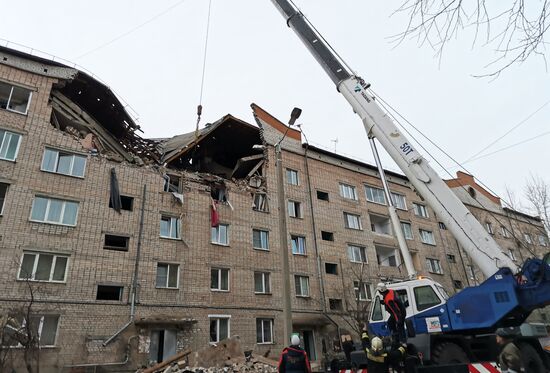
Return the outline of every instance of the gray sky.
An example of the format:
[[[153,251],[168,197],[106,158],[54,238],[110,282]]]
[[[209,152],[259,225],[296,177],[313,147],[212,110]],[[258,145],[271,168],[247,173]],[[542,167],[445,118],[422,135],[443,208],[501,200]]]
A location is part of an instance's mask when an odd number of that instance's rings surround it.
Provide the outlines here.
[[[550,101],[550,77],[541,58],[534,58],[521,65],[513,66],[496,80],[480,79],[471,76],[490,71],[483,67],[497,57],[482,44],[472,47],[472,29],[465,30],[448,46],[441,62],[428,47],[420,48],[414,40],[408,40],[396,47],[388,38],[403,30],[406,20],[404,14],[390,17],[401,1],[317,0],[295,0],[302,10],[355,71],[372,84],[375,91],[434,141],[459,161],[465,161]],[[85,67],[112,87],[139,115],[139,122],[147,137],[166,137],[194,130],[199,99],[208,0],[147,1],[143,0],[85,1],[53,0],[49,2],[22,0],[16,2],[0,0],[3,11],[0,26],[0,37],[67,59]],[[296,105],[304,110],[299,122],[312,144],[333,150],[337,138],[336,152],[371,162],[372,158],[362,124],[322,70],[284,21],[269,0],[213,0],[208,54],[203,103],[203,124],[214,121],[229,113],[253,124],[250,104],[254,102],[285,122]],[[496,192],[503,195],[506,185],[521,195],[525,179],[532,173],[538,174],[550,183],[549,163],[550,157],[550,103],[515,130],[481,154],[488,154],[546,133],[536,139],[467,163],[466,168]],[[452,164],[429,145],[428,149],[445,167]],[[382,160],[387,168],[397,168],[385,155]],[[448,174],[440,172],[441,177],[448,178]]]

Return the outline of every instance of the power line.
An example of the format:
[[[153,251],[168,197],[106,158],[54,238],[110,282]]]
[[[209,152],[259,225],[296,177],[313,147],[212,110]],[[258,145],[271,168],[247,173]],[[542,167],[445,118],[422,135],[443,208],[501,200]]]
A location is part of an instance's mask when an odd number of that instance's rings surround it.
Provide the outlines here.
[[[169,12],[187,0],[180,0],[180,1],[171,6],[147,20],[142,23],[119,35],[109,41],[90,50],[74,58],[75,59],[79,59],[95,52],[115,42],[128,35],[150,23]]]

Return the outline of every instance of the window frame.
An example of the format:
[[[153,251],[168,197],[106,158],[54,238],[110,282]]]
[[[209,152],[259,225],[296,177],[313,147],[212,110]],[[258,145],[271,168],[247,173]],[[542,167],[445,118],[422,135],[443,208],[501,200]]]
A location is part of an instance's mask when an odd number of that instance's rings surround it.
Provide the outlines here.
[[[413,202],[413,208],[415,216],[426,219],[428,219],[430,215],[429,214],[428,209],[426,205],[415,202]]]
[[[418,312],[421,312],[439,305],[442,303],[442,300],[435,290],[430,286],[428,285],[424,285],[422,286],[418,286],[414,287],[413,291],[415,302],[415,306]],[[426,306],[419,307],[419,303],[418,301],[419,295],[417,290],[422,288],[430,288],[438,300],[439,302],[437,303],[429,304]]]
[[[485,225],[485,227],[487,231],[490,235],[494,235],[494,230],[491,222],[487,222],[486,220]]]
[[[403,233],[404,238],[408,240],[414,240],[414,235],[412,227],[412,224],[409,222],[400,221],[401,229]],[[409,232],[410,232],[410,236],[408,236],[405,229],[404,230],[404,226],[408,226]]]
[[[512,261],[516,261],[517,259],[516,254],[515,256],[515,251],[512,249],[508,249],[508,256]]]
[[[443,275],[443,270],[441,266],[441,261],[438,259],[434,258],[426,257],[426,265],[428,272],[435,274],[442,275]]]
[[[85,178],[86,169],[88,157],[85,155],[74,152],[68,151],[46,146],[43,153],[42,157],[42,161],[40,166],[40,170],[44,172],[72,177],[81,179]],[[70,169],[69,173],[65,173],[58,170],[60,157],[62,155],[71,157],[70,165]],[[46,153],[49,152],[55,153],[55,158],[54,167],[53,171],[45,168]],[[76,157],[81,158],[85,161],[84,162],[82,170],[82,175],[73,174],[75,162]]]
[[[69,262],[70,255],[65,254],[61,254],[50,252],[33,251],[29,251],[25,250],[21,258],[18,271],[17,280],[24,281],[40,282],[49,283],[66,283],[67,281]],[[38,265],[40,257],[40,255],[46,255],[53,256],[49,273],[48,280],[39,280],[35,279]],[[24,260],[26,254],[35,256],[32,270],[31,277],[22,277],[23,264]],[[65,258],[66,260],[64,271],[64,276],[63,280],[54,280],[53,277],[55,270],[58,258]]]
[[[210,290],[214,292],[230,292],[231,286],[230,281],[231,283],[230,274],[230,270],[229,268],[217,267],[211,267],[211,269],[210,274],[211,272],[210,281]],[[217,271],[218,273],[218,279],[217,288],[212,288],[212,275],[213,271]],[[224,272],[224,270],[227,275],[227,289],[222,289],[222,275]]]
[[[159,237],[165,239],[177,240],[181,240],[181,220],[179,217],[167,214],[161,214],[160,224],[159,231]],[[169,236],[163,235],[162,228],[162,222],[167,220],[168,218],[169,220],[169,225],[168,223],[169,231]],[[173,225],[173,220],[176,220],[175,225],[176,231],[176,235],[178,236],[173,237],[172,235]]]
[[[33,91],[29,88],[14,84],[7,82],[3,80],[0,80],[0,85],[3,84],[10,86],[10,93],[8,98],[6,102],[6,108],[3,108],[3,110],[23,115],[27,115],[29,110],[32,99]],[[28,91],[29,95],[28,96],[27,104],[25,110],[25,112],[23,112],[9,108],[14,89],[15,88],[22,89]]]
[[[291,251],[293,255],[299,255],[306,256],[307,254],[306,237],[301,235],[297,235],[291,234]],[[295,246],[294,243],[296,240],[297,244]],[[301,246],[302,249],[303,247],[303,250],[299,250]],[[298,245],[301,241],[302,245]],[[295,248],[296,246],[297,250],[295,251],[294,247]]]
[[[57,225],[63,226],[74,227],[78,224],[78,215],[80,207],[80,202],[72,200],[51,197],[43,195],[35,195],[33,199],[31,207],[31,211],[29,221],[39,223]],[[60,222],[53,221],[47,220],[50,210],[52,200],[59,201],[63,203],[60,213]],[[38,220],[32,218],[33,213],[37,199],[46,199],[47,203],[44,213],[44,220]],[[76,211],[74,224],[68,224],[62,222],[64,218],[66,209],[67,203],[72,203],[76,205]]]
[[[538,244],[543,247],[547,247],[548,246],[548,242],[546,236],[542,235],[544,234],[539,234],[538,237]]]
[[[229,228],[230,226],[229,224],[221,223],[215,227],[211,227],[210,243],[215,245],[224,246],[229,246],[230,244]],[[224,243],[220,241],[221,232],[220,227],[224,227],[225,229],[225,240],[226,242]],[[216,237],[217,241],[211,240],[214,236],[214,230],[216,233]]]
[[[3,197],[0,192],[0,200],[1,204],[0,209],[0,216],[3,216],[4,212],[4,208],[6,203],[6,199],[8,192],[10,188],[10,184],[4,182],[0,182],[0,190],[4,188],[5,186],[5,190],[3,192]]]
[[[356,214],[347,212],[343,212],[345,223],[345,228],[348,229],[358,230],[362,231],[363,229],[361,219],[361,215]],[[349,218],[352,218],[350,217],[356,218],[357,225],[358,227],[356,228],[351,226]]]
[[[502,237],[506,238],[510,238],[511,236],[509,231],[506,227],[501,225],[500,227],[501,231],[501,233]]]
[[[286,168],[286,180],[287,184],[292,185],[298,186],[300,185],[299,174],[298,170],[293,169],[289,168]]]
[[[124,294],[124,286],[122,285],[116,285],[110,284],[100,283],[96,285],[96,301],[118,302],[123,302]],[[119,288],[119,299],[115,300],[116,299],[98,299],[99,291],[99,287],[102,287],[100,286],[107,287],[113,287]]]
[[[254,193],[253,200],[253,208],[252,206],[253,211],[268,213],[269,209],[268,198],[266,193]]]
[[[372,299],[372,293],[371,285],[369,282],[354,280],[353,283],[355,298],[356,301],[371,301]],[[362,295],[362,291],[364,291],[364,293],[365,297],[363,299]]]
[[[222,339],[220,339],[220,320],[222,319],[227,321],[227,339],[231,338],[231,332],[230,334],[231,324],[231,315],[208,315],[209,323],[209,342],[211,344],[215,344],[219,343]],[[211,330],[210,329],[212,325],[211,323],[212,321],[216,321],[216,340],[214,341],[210,340],[212,336]]]
[[[303,218],[302,208],[302,204],[300,201],[290,200],[290,198],[287,202],[287,206],[288,216],[292,218],[296,218],[301,219]]]
[[[348,254],[348,258],[352,263],[367,264],[368,264],[368,259],[365,246],[363,246],[352,244],[348,244],[347,246]],[[355,251],[352,249],[358,249],[359,255],[360,257],[364,256],[364,261],[356,261],[355,258]],[[353,252],[353,255],[349,255],[352,254]]]
[[[271,274],[270,272],[260,271],[254,271],[254,294],[267,295],[268,295],[272,294],[271,287]],[[260,275],[261,279],[262,291],[257,291],[256,288],[256,275]]]
[[[339,183],[339,188],[340,196],[345,199],[354,201],[358,201],[358,196],[357,192],[356,187],[350,184],[344,183]]]
[[[311,297],[310,288],[309,276],[301,275],[294,275],[295,281],[295,289],[296,297],[305,298],[309,298]],[[305,284],[306,295],[303,290],[304,290],[303,286],[302,279],[305,279],[306,283]],[[299,288],[300,292],[298,294],[298,290],[297,286],[299,283]],[[298,284],[297,282],[298,279]]]
[[[533,244],[532,238],[530,234],[528,233],[523,233],[524,238],[525,242],[529,244]]]
[[[61,315],[57,314],[52,314],[32,313],[29,318],[40,318],[38,322],[36,333],[37,332],[39,348],[53,348],[57,346],[58,337],[59,333],[59,323]],[[55,318],[56,320],[55,332],[53,344],[41,344],[42,333],[44,329],[44,323],[46,317]],[[26,314],[21,321],[20,319],[21,328],[17,329],[9,325],[4,326],[4,328],[9,328],[16,333],[22,334],[26,335],[26,331],[27,319]],[[17,344],[5,344],[1,343],[1,347],[6,348],[22,348],[23,346],[17,340]]]
[[[9,150],[13,136],[17,136],[17,145],[16,145],[14,154],[13,159],[8,158],[0,156],[0,160],[3,160],[11,162],[16,162],[21,143],[22,138],[22,134],[1,128],[0,127],[0,132],[4,132],[0,142],[0,155],[3,148],[4,150],[4,146],[7,146]],[[10,134],[10,143],[6,145],[4,143],[6,140],[6,134]]]
[[[155,281],[155,288],[160,289],[179,289],[180,281],[180,267],[179,263],[157,262]],[[162,266],[166,266],[167,268],[166,282],[165,286],[159,285],[158,280],[159,272],[158,274],[159,268]],[[175,265],[176,269],[176,286],[169,286],[171,270]]]
[[[256,344],[263,345],[267,345],[274,344],[274,335],[273,331],[274,323],[274,319],[272,318],[256,318]],[[266,341],[265,336],[264,322],[268,322],[270,325],[269,329],[270,329],[269,341]],[[258,328],[259,324],[257,323],[260,323],[261,327],[261,336],[262,341],[258,341]]]
[[[377,187],[369,185],[365,185],[365,192],[366,200],[369,202],[378,204],[382,205],[386,205],[387,203],[384,189]],[[378,195],[376,196],[379,198],[381,194],[383,201],[382,203],[378,200],[376,200],[376,198],[373,192],[375,190]],[[370,192],[372,198],[369,198],[369,190],[371,190],[371,194]]]
[[[406,196],[402,194],[390,191],[390,194],[394,207],[403,211],[408,211],[406,199]],[[403,207],[398,206],[399,204],[397,203],[395,198],[396,196],[402,199],[403,203]]]
[[[252,231],[252,245],[253,249],[263,251],[270,251],[269,244],[269,231],[264,229],[257,228],[253,228]],[[262,246],[263,247],[259,247],[255,245],[255,238],[254,236],[257,231],[259,234],[259,241]],[[264,233],[265,235],[265,246],[263,246],[264,244]]]
[[[436,246],[436,242],[434,232],[426,229],[419,228],[419,233],[421,240],[422,243],[433,246]],[[426,238],[423,233],[429,233],[428,237],[431,237],[431,240],[432,241],[424,239]]]

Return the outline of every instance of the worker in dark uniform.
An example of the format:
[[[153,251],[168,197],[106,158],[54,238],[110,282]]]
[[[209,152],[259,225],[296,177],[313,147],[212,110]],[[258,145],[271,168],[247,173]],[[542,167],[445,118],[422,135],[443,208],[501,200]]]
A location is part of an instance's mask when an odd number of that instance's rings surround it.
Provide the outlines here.
[[[384,283],[379,283],[377,286],[377,290],[383,297],[382,302],[384,305],[385,309],[390,315],[390,316],[387,322],[388,326],[393,338],[394,344],[406,343],[405,327],[404,327],[406,316],[406,309],[403,303],[399,298],[397,294],[394,290],[388,289]]]
[[[400,346],[387,352],[384,348],[383,341],[378,337],[374,337],[371,341],[367,332],[363,330],[362,339],[362,344],[367,356],[367,369],[368,373],[388,373],[390,366],[396,368],[400,366],[407,356],[405,346]]]
[[[299,345],[300,343],[300,339],[298,335],[293,335],[291,339],[291,345],[283,350],[280,357],[278,368],[278,373],[311,373],[311,369],[307,354]]]
[[[517,373],[524,372],[524,369],[519,348],[514,344],[514,339],[517,335],[517,328],[511,327],[507,328],[499,328],[496,332],[496,342],[503,347],[498,357],[499,363],[502,373]]]

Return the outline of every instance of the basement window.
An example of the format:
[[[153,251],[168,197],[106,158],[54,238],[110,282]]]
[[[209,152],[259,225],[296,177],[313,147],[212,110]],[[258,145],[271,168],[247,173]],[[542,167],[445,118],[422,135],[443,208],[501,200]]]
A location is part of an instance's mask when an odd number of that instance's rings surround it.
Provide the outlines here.
[[[96,300],[100,300],[121,301],[122,299],[123,287],[121,286],[99,285],[98,285],[97,289]]]
[[[330,310],[337,311],[341,311],[343,308],[341,299],[329,299],[329,306]]]
[[[325,270],[327,274],[337,275],[338,273],[337,268],[337,264],[333,263],[325,263]]]
[[[166,192],[172,192],[181,193],[180,184],[181,179],[179,176],[167,174],[163,176],[164,180],[164,184],[163,189]]]
[[[133,210],[133,204],[134,198],[129,196],[120,195],[121,207],[122,210],[131,211]],[[109,208],[113,208],[112,202],[110,198],[109,201]]]
[[[129,237],[123,236],[114,235],[106,234],[105,236],[104,245],[103,249],[109,250],[124,251],[128,251],[129,245],[128,246],[129,241]]]
[[[327,201],[329,201],[329,193],[321,191],[316,191],[317,195],[317,199]]]
[[[333,232],[321,231],[321,234],[322,240],[329,241],[334,241],[334,234]]]

